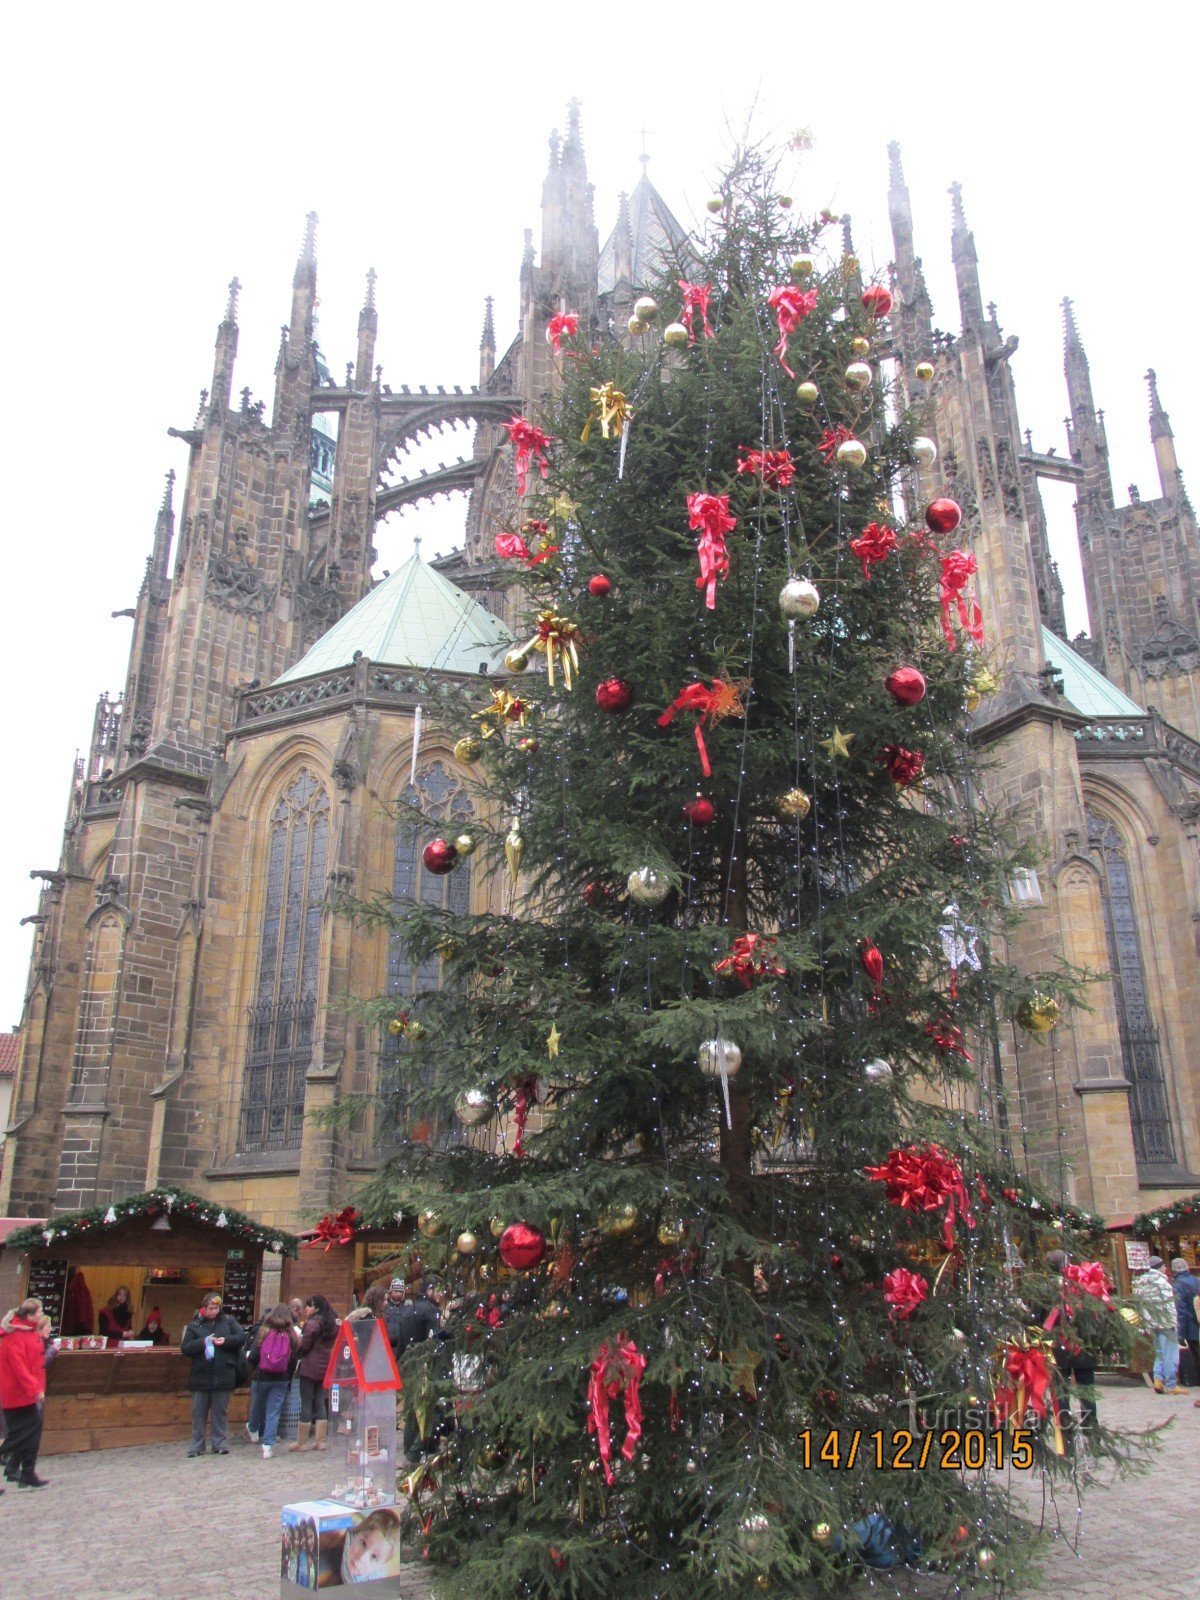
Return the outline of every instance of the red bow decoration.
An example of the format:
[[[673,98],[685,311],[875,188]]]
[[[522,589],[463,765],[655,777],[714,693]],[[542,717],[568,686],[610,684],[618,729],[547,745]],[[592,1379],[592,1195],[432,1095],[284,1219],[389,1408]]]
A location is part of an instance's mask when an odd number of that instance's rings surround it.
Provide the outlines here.
[[[892,1320],[907,1320],[928,1296],[928,1282],[923,1276],[903,1268],[898,1268],[884,1276],[885,1300],[891,1308],[890,1316]]]
[[[611,1486],[614,1480],[611,1461],[610,1403],[623,1394],[626,1425],[626,1435],[620,1454],[627,1462],[633,1460],[641,1436],[643,1419],[640,1398],[640,1382],[647,1362],[634,1342],[621,1333],[611,1353],[607,1342],[602,1343],[591,1365],[587,1396],[589,1410],[587,1432],[596,1434],[600,1457],[607,1485]]]
[[[1003,1370],[1009,1381],[998,1386],[993,1401],[993,1409],[997,1426],[1002,1426],[1010,1419],[1019,1428],[1029,1410],[1040,1420],[1045,1419],[1048,1413],[1053,1417],[1056,1453],[1064,1453],[1058,1402],[1045,1352],[1035,1347],[1027,1348],[1010,1344],[1003,1350]]]
[[[897,542],[895,531],[890,527],[872,522],[863,531],[860,537],[849,540],[849,548],[862,565],[864,581],[869,582],[871,565],[881,563],[895,550]]]
[[[695,586],[706,590],[706,608],[715,610],[717,578],[728,576],[730,565],[724,535],[737,527],[737,519],[729,514],[729,495],[717,495],[697,491],[687,496],[690,529],[699,532],[698,551],[701,572]]]
[[[673,702],[657,719],[658,726],[669,726],[679,711],[693,711],[699,714],[694,733],[703,775],[709,777],[712,771],[702,730],[704,722],[710,725],[729,715],[743,716],[745,712],[741,697],[744,686],[724,679],[715,679],[709,687],[698,681],[685,686]]]
[[[531,460],[537,463],[542,479],[548,478],[548,463],[545,451],[552,442],[552,438],[534,424],[519,416],[514,416],[504,427],[514,448],[515,454],[515,468],[518,494],[525,494],[527,475]]]
[[[950,618],[951,605],[956,605],[960,626],[978,645],[983,643],[982,613],[976,598],[965,593],[968,583],[977,570],[975,557],[959,548],[942,557],[939,583],[942,629],[949,648],[954,650],[956,641]]]
[[[580,319],[578,313],[570,312],[560,312],[550,318],[546,331],[547,340],[552,344],[556,353],[560,353],[562,336],[573,336],[577,333]]]
[[[498,533],[494,538],[494,547],[497,555],[502,559],[519,559],[531,567],[546,561],[559,552],[559,547],[546,542],[549,530],[547,522],[532,520],[525,524],[525,531],[543,541],[536,554],[532,552],[522,535],[514,532]]]
[[[863,943],[860,953],[860,963],[864,971],[872,983],[876,1000],[882,996],[882,982],[884,971],[884,958],[881,952],[871,939],[867,939]]]
[[[903,746],[887,745],[877,759],[899,787],[907,787],[918,780],[923,770],[925,759],[923,752],[910,750]]]
[[[913,1146],[891,1151],[883,1165],[864,1169],[868,1177],[886,1184],[888,1201],[902,1208],[922,1212],[944,1209],[943,1235],[946,1250],[954,1250],[954,1222],[960,1213],[970,1229],[976,1227],[962,1171],[955,1159],[934,1143],[923,1147]]]
[[[702,285],[678,279],[678,284],[683,296],[683,305],[679,319],[687,325],[689,333],[689,345],[694,345],[695,339],[693,320],[696,313],[700,314],[702,321],[702,332],[707,339],[715,336],[709,323],[708,312],[712,284],[706,283]]]
[[[326,1254],[333,1245],[347,1245],[354,1239],[357,1224],[361,1221],[362,1213],[349,1204],[335,1215],[329,1212],[320,1219],[316,1227],[314,1237],[306,1242],[308,1248],[314,1247],[323,1242]]]
[[[1112,1307],[1112,1293],[1113,1285],[1102,1265],[1096,1261],[1066,1265],[1063,1275],[1066,1282],[1081,1291],[1098,1299],[1107,1307]]]
[[[734,941],[727,957],[713,965],[714,974],[723,975],[727,973],[741,981],[745,989],[749,991],[753,979],[771,976],[787,976],[787,969],[774,960],[772,949],[775,943],[774,937],[750,933],[739,935]]]
[[[928,1025],[925,1031],[939,1050],[946,1054],[960,1053],[968,1063],[973,1059],[966,1047],[964,1031],[954,1024],[949,1017],[943,1017]]]
[[[537,1102],[538,1079],[535,1075],[519,1079],[515,1085],[514,1119],[516,1134],[513,1146],[513,1155],[519,1159],[524,1153],[524,1137],[529,1111]]]
[[[791,333],[815,308],[818,300],[818,290],[804,291],[793,285],[775,287],[768,296],[768,305],[775,311],[780,338],[774,352],[784,370],[790,378],[795,378],[795,374],[787,362],[788,340]]]
[[[795,477],[795,465],[788,451],[751,450],[747,447],[740,446],[741,454],[737,462],[736,469],[739,474],[756,473],[765,486],[779,490],[788,488]]]
[[[841,444],[855,436],[850,430],[839,425],[834,428],[824,430],[818,442],[818,449],[827,465],[831,464]]]

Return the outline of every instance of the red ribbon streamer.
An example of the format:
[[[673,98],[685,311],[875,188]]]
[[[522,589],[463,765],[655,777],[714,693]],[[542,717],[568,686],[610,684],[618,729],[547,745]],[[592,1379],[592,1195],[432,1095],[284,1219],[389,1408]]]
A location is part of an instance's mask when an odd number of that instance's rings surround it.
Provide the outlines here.
[[[709,322],[708,311],[712,284],[706,283],[702,285],[678,279],[678,285],[683,295],[683,304],[680,320],[687,325],[689,333],[689,345],[694,345],[695,341],[693,318],[697,312],[701,315],[703,335],[707,338],[715,337]]]
[[[815,308],[818,300],[818,290],[804,291],[793,285],[775,287],[768,296],[768,305],[775,311],[780,338],[774,352],[784,370],[790,378],[795,378],[795,374],[787,362],[788,340],[791,333]]]
[[[551,317],[547,326],[547,338],[551,342],[556,353],[560,353],[562,336],[573,336],[577,333],[580,318],[578,313],[564,312]]]
[[[699,532],[698,551],[701,571],[695,587],[706,589],[706,608],[715,609],[717,579],[728,575],[730,568],[729,557],[724,535],[737,527],[737,519],[729,514],[729,496],[698,492],[686,496],[690,529]]]
[[[881,563],[895,550],[897,542],[895,531],[890,527],[872,522],[863,531],[860,537],[849,540],[849,548],[861,562],[864,580],[869,583],[871,565]]]
[[[945,1209],[943,1236],[947,1251],[955,1248],[954,1223],[960,1213],[970,1229],[976,1226],[962,1171],[957,1162],[939,1146],[932,1144],[923,1147],[913,1146],[891,1151],[883,1165],[865,1168],[867,1177],[886,1183],[888,1201],[904,1209],[921,1212]]]
[[[770,976],[787,976],[787,969],[775,961],[771,952],[775,942],[774,937],[750,933],[737,936],[727,957],[714,964],[713,970],[716,975],[729,974],[739,979],[746,990],[750,990],[752,979]]]
[[[983,642],[982,613],[976,597],[965,593],[967,585],[977,570],[975,557],[959,548],[941,558],[941,570],[939,578],[939,595],[942,629],[949,649],[955,649],[956,640],[950,617],[951,605],[956,606],[959,622],[965,632],[979,645]]]
[[[1011,1381],[998,1386],[993,1404],[997,1425],[1003,1426],[1012,1415],[1018,1426],[1029,1409],[1041,1420],[1051,1412],[1057,1429],[1059,1423],[1059,1408],[1046,1355],[1039,1349],[1010,1345],[1004,1351],[1003,1370]]]
[[[818,442],[818,449],[827,465],[831,464],[840,445],[855,436],[850,430],[839,425],[834,428],[824,430]]]
[[[529,567],[542,563],[558,553],[559,547],[555,545],[545,545],[537,554],[533,554],[521,534],[510,532],[495,534],[494,547],[497,555],[502,559],[520,559]],[[527,530],[544,536],[549,531],[546,523],[531,522],[526,525]]]
[[[306,1242],[308,1248],[315,1247],[323,1242],[326,1254],[333,1245],[347,1245],[354,1239],[357,1224],[361,1221],[362,1214],[352,1206],[346,1206],[337,1214],[328,1213],[320,1219],[315,1230],[315,1236]]]
[[[621,1333],[611,1353],[607,1342],[602,1343],[591,1365],[587,1396],[589,1411],[587,1431],[596,1435],[599,1453],[607,1485],[613,1484],[610,1404],[623,1394],[626,1434],[620,1453],[627,1462],[633,1460],[642,1431],[643,1414],[640,1399],[640,1384],[647,1360],[638,1350],[635,1343]]]
[[[973,1059],[966,1047],[964,1031],[957,1026],[946,1016],[928,1025],[925,1031],[938,1049],[948,1054],[960,1053],[968,1063]]]
[[[907,1320],[928,1296],[928,1282],[923,1276],[902,1268],[898,1268],[884,1276],[885,1300],[891,1308],[890,1317],[894,1320]]]
[[[659,726],[669,726],[679,711],[694,711],[699,714],[694,730],[703,776],[710,777],[712,771],[702,729],[702,721],[705,716],[711,715],[715,707],[718,686],[707,687],[698,681],[686,686],[657,720]]]
[[[514,1157],[521,1158],[524,1153],[524,1136],[530,1108],[537,1103],[537,1079],[535,1075],[519,1080],[515,1086],[514,1120],[516,1132],[513,1148]]]
[[[765,486],[779,490],[788,488],[795,477],[795,465],[789,451],[752,450],[744,446],[739,446],[741,453],[735,468],[739,474],[755,473]]]
[[[545,451],[552,442],[552,437],[532,423],[520,416],[514,416],[504,427],[514,448],[515,454],[515,468],[518,494],[524,495],[526,488],[527,475],[531,460],[537,463],[542,479],[548,478],[548,463]]]

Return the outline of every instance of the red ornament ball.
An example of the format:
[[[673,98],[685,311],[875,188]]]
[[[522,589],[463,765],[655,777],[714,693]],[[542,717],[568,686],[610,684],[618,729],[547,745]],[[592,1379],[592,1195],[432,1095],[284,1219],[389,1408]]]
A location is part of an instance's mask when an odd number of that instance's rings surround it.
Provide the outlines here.
[[[525,1223],[514,1223],[505,1228],[499,1240],[499,1253],[505,1264],[513,1270],[528,1270],[538,1265],[544,1257],[546,1246],[545,1237],[539,1230]]]
[[[927,508],[925,518],[928,527],[936,534],[949,534],[957,529],[962,519],[961,507],[956,501],[948,497],[942,497],[931,502]]]
[[[834,1251],[829,1254],[829,1265],[832,1271],[839,1273],[843,1270],[843,1258],[839,1252]]]
[[[885,687],[895,702],[902,706],[912,706],[918,704],[926,694],[926,681],[922,673],[914,667],[905,666],[896,669],[886,677]]]
[[[877,285],[868,288],[863,292],[861,299],[863,306],[872,317],[880,318],[889,314],[893,307],[893,295],[883,286]]]
[[[598,880],[588,881],[581,894],[585,903],[590,909],[599,909],[612,899],[614,892],[612,886]]]
[[[422,857],[425,869],[435,875],[444,875],[449,873],[456,864],[457,852],[453,844],[442,838],[435,838],[424,847]]]
[[[625,679],[614,677],[602,681],[597,687],[595,694],[596,703],[601,710],[610,713],[618,713],[626,711],[632,705],[634,696],[632,687]]]
[[[606,597],[611,592],[612,586],[611,580],[605,575],[597,573],[588,580],[588,590],[591,595],[598,598]]]
[[[683,813],[687,822],[694,827],[707,827],[714,819],[716,814],[714,804],[707,798],[698,794],[694,799],[686,803],[683,807]]]

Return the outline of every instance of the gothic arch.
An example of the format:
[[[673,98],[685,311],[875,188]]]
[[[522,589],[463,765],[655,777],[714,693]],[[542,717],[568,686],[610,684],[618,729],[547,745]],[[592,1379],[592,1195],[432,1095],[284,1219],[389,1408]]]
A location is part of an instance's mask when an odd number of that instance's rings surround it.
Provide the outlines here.
[[[235,815],[244,822],[261,810],[265,793],[273,794],[285,786],[295,771],[305,766],[328,787],[331,781],[331,756],[329,750],[307,732],[297,731],[290,734],[267,754],[248,778],[236,804]]]
[[[1092,810],[1093,804],[1111,816],[1122,829],[1126,837],[1140,849],[1141,845],[1157,837],[1158,827],[1153,818],[1140,801],[1126,789],[1103,775],[1088,772],[1083,781],[1083,798],[1085,807]]]

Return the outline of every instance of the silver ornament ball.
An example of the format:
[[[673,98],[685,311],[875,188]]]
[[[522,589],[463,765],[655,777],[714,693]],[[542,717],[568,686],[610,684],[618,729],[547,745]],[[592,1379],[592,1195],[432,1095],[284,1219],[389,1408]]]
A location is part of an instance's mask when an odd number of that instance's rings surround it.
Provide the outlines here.
[[[738,1045],[727,1039],[711,1039],[703,1042],[699,1047],[698,1060],[701,1072],[707,1077],[720,1077],[722,1073],[722,1055],[724,1060],[724,1075],[729,1078],[735,1077],[740,1070],[742,1063],[742,1053]]]
[[[820,604],[820,594],[815,585],[807,578],[791,577],[785,584],[779,593],[779,606],[784,617],[790,619],[809,619],[816,613]]]
[[[847,385],[852,389],[860,390],[870,386],[873,378],[872,370],[868,363],[861,361],[854,361],[847,367],[844,374]]]
[[[929,468],[936,462],[938,453],[935,442],[927,436],[917,436],[913,442],[913,456],[920,468]]]
[[[893,1068],[889,1062],[881,1058],[876,1058],[866,1062],[863,1067],[863,1076],[867,1082],[875,1084],[884,1084],[893,1080]]]
[[[464,1126],[477,1127],[489,1120],[494,1110],[494,1103],[486,1091],[479,1089],[470,1089],[459,1094],[455,1102],[455,1115]]]
[[[650,907],[655,907],[661,904],[669,892],[670,886],[667,876],[647,866],[635,870],[628,875],[626,888],[630,898],[637,904]]]

